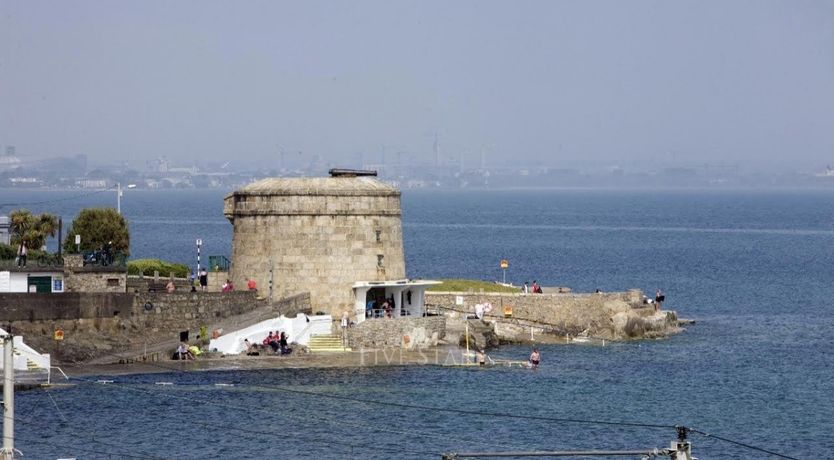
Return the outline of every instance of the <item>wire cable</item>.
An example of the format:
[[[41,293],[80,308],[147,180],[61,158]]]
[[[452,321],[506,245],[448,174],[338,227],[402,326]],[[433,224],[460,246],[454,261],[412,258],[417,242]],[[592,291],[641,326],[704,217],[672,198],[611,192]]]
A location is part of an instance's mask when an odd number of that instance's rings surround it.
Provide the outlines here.
[[[417,405],[357,398],[346,396],[292,389],[277,386],[265,385],[254,385],[264,388],[298,394],[371,404],[411,409],[490,417],[520,419],[566,423],[571,423],[616,426],[622,426],[651,428],[674,429],[676,425],[666,424],[654,424],[634,422],[597,420],[589,419],[566,418],[530,415],[524,415],[496,412],[490,412]]]
[[[121,451],[109,452],[98,451],[87,448],[78,447],[73,445],[72,448],[89,452],[111,455],[118,455],[127,458],[132,458],[154,460],[167,460],[167,458],[154,456],[146,452],[141,451],[137,454],[126,453]],[[68,446],[60,446],[53,443],[47,443],[40,438],[37,440],[27,440],[28,443],[44,445],[56,448],[61,447],[65,448]],[[104,446],[118,449],[124,447],[104,442],[90,437],[89,441]],[[20,422],[25,425],[39,425],[35,422],[15,417],[15,422]],[[76,430],[71,430],[73,434],[77,434]],[[15,436],[20,439],[19,433]],[[23,438],[27,438],[29,436],[24,435]]]
[[[691,427],[687,427],[689,431],[699,434],[705,437],[712,438],[725,442],[768,454],[785,459],[796,460],[800,459],[793,457],[745,443],[705,432]]]
[[[448,408],[382,401],[318,392],[294,389],[273,385],[254,384],[253,387],[280,391],[295,394],[361,403],[418,410],[442,412],[478,416],[545,421],[561,423],[569,423],[616,426],[668,429],[674,429],[679,425],[643,423],[636,422],[569,418],[527,415]],[[753,450],[792,460],[799,460],[792,457],[748,444],[690,428],[692,432]],[[170,367],[159,364],[149,363],[149,365],[177,373],[188,373],[184,370]]]
[[[280,391],[289,393],[369,404],[410,409],[451,413],[480,416],[555,422],[615,426],[622,426],[667,429],[674,429],[678,425],[670,424],[655,424],[636,422],[553,417],[545,416],[512,414],[508,413],[479,411],[400,403],[359,398],[334,394],[292,389],[275,385],[252,384],[253,387]],[[187,373],[187,371],[154,363],[147,363],[147,365],[178,373]],[[115,357],[119,356],[111,353]]]
[[[120,448],[124,446],[119,445],[115,445],[96,439],[95,434],[86,433],[80,432],[69,426],[64,427],[77,437],[85,437],[91,442],[107,447]],[[49,389],[44,393],[46,393],[59,415],[62,422],[66,424],[70,422],[58,405],[56,400],[53,398]],[[140,451],[141,456],[119,453],[119,455],[123,455],[132,458],[162,460],[167,460],[163,457],[156,457],[152,456],[146,452]],[[25,425],[36,425],[38,424],[29,417],[22,417],[18,414],[14,420],[19,421]],[[113,453],[88,450],[93,453],[105,453],[109,455],[114,455]],[[50,445],[54,447],[60,447],[55,445],[41,442],[34,442],[38,444]]]
[[[159,396],[228,409],[262,412],[272,416],[276,415],[274,411],[260,407],[219,403],[204,399],[182,396],[135,388],[120,384],[106,384],[110,387],[155,396]],[[441,452],[415,451],[409,451],[399,448],[395,449],[376,446],[346,443],[330,439],[326,440],[295,435],[295,437],[304,441],[327,445],[336,444],[344,445],[351,448],[359,448],[369,450],[377,450],[389,453],[407,452],[417,455],[429,455],[440,456]],[[286,432],[279,433],[259,431],[226,426],[223,429],[248,432],[255,434],[267,434],[276,436],[287,437]],[[312,416],[307,417],[319,421],[341,425],[352,425],[341,420],[333,420]],[[303,418],[282,412],[280,418],[285,419],[289,418],[304,423],[311,423]],[[411,432],[395,431],[383,428],[374,428],[374,430],[383,432],[387,431],[405,435],[418,435],[417,432]],[[88,384],[101,385],[100,383],[91,380],[74,377],[72,379]],[[204,424],[191,420],[186,423],[213,428],[217,425]],[[358,427],[369,428],[365,425],[351,424]],[[448,435],[442,437],[448,440]]]

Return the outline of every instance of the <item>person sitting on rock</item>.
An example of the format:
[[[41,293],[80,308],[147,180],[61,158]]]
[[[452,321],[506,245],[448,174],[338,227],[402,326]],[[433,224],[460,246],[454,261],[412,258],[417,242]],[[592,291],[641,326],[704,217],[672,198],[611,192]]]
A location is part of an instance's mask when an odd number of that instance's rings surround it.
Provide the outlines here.
[[[273,353],[277,353],[279,348],[279,337],[276,330],[276,334],[270,331],[268,336],[264,339],[263,344],[264,346],[268,346],[272,349]]]
[[[255,345],[250,342],[247,337],[244,341],[245,352],[247,356],[259,356],[260,354]]]

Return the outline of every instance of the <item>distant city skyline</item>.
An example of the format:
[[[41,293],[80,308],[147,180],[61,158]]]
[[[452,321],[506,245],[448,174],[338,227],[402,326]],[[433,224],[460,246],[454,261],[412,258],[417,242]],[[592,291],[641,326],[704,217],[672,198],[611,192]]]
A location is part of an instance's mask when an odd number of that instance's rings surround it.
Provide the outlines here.
[[[834,87],[834,3],[820,1],[611,2],[534,1],[519,3],[489,1],[419,2],[149,2],[119,4],[102,2],[4,2],[0,13],[0,146],[15,145],[18,158],[87,155],[90,166],[126,162],[138,169],[159,155],[179,164],[213,161],[271,168],[319,161],[350,167],[385,163],[436,163],[435,136],[439,139],[442,160],[472,167],[480,164],[605,169],[739,164],[746,171],[817,171],[834,162]]]

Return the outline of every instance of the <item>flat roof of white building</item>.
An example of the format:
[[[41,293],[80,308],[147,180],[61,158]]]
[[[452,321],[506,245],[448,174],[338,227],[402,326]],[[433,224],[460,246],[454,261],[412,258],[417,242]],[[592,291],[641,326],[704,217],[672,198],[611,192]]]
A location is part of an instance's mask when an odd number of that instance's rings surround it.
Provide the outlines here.
[[[371,288],[376,287],[424,287],[434,285],[442,284],[442,281],[430,280],[417,280],[403,279],[401,280],[371,281],[359,281],[353,284],[353,288],[360,288],[367,287]]]

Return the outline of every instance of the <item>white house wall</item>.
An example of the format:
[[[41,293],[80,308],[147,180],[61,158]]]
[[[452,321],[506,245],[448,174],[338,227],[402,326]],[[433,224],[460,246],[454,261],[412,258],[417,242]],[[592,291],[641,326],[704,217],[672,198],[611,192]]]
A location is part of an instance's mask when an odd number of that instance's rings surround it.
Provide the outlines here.
[[[10,277],[10,292],[24,293],[28,292],[28,274],[25,273],[13,272]]]
[[[63,275],[60,273],[54,273],[50,272],[44,273],[33,273],[16,272],[2,271],[0,274],[0,292],[17,293],[28,293],[28,278],[30,275],[37,276],[48,276],[52,278],[51,286],[54,290],[54,282],[56,277],[63,280]],[[62,291],[52,291],[55,292],[64,292]]]

